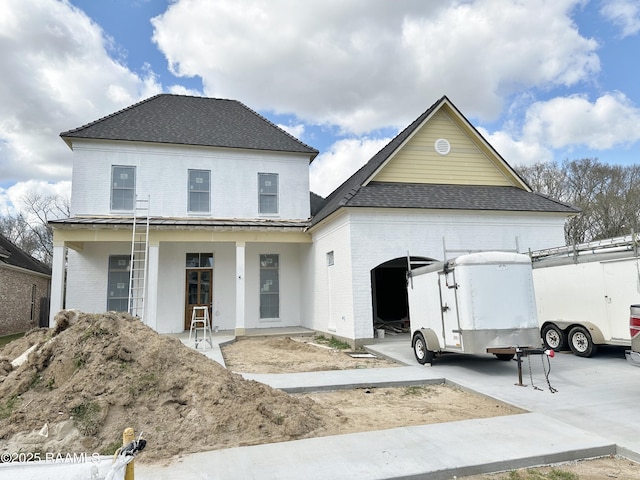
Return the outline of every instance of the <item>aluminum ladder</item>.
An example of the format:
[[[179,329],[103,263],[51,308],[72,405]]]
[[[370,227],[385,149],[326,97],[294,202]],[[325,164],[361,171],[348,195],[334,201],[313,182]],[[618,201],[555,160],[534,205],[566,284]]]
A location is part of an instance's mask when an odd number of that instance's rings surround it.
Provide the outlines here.
[[[146,279],[148,264],[149,234],[149,209],[150,199],[148,195],[146,198],[140,198],[136,196],[133,221],[130,266],[128,306],[130,314],[143,320],[145,315],[145,303]]]

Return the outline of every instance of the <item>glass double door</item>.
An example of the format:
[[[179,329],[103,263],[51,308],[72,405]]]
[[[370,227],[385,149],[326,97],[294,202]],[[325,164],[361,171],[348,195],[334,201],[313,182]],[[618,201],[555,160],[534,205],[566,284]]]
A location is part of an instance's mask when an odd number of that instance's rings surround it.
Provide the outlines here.
[[[209,310],[209,316],[211,319],[212,311],[213,273],[213,269],[187,269],[186,274],[186,299],[184,325],[185,330],[189,330],[191,322],[193,308],[197,306],[206,306]]]

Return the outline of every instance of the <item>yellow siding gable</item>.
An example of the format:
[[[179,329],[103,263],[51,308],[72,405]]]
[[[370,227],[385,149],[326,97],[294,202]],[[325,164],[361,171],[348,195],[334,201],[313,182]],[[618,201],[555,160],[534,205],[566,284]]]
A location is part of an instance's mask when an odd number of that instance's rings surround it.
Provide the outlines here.
[[[502,161],[493,154],[475,133],[473,140],[443,107],[441,108],[408,140],[374,176],[371,181],[387,182],[472,185],[520,186],[519,182],[515,180]],[[450,145],[450,152],[446,155],[437,153],[434,146],[437,139],[446,139]]]

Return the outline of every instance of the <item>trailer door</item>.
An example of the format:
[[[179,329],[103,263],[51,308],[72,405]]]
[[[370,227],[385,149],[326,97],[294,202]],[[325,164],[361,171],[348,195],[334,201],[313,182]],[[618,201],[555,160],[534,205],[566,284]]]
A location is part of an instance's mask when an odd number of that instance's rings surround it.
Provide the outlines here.
[[[616,344],[630,345],[630,332],[628,327],[629,305],[640,302],[640,275],[636,258],[603,262],[601,264],[603,269],[604,283],[604,300],[608,322],[605,328],[601,329],[606,340]]]
[[[442,320],[442,326],[443,330],[442,335],[444,339],[445,348],[449,350],[462,349],[459,320],[458,315],[457,292],[455,277],[455,270],[447,273],[440,272],[439,276],[439,280]]]

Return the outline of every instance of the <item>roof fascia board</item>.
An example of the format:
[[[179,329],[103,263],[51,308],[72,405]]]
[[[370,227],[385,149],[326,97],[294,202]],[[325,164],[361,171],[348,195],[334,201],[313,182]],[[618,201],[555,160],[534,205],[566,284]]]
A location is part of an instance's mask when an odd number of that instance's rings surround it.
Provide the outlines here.
[[[88,151],[92,150],[91,146],[95,145],[98,150],[100,150],[97,145],[123,146],[119,151],[127,151],[126,145],[147,147],[150,146],[160,146],[164,148],[188,148],[196,150],[209,151],[213,149],[220,151],[241,152],[262,152],[272,154],[284,155],[294,157],[307,157],[308,154],[301,152],[293,152],[278,150],[270,150],[220,146],[195,145],[191,144],[176,143],[151,142],[131,140],[109,139],[96,139],[88,138],[62,137],[72,151],[75,151],[74,144],[80,149]],[[309,156],[309,162],[310,164],[316,156]]]
[[[553,217],[564,218],[564,219],[576,216],[580,212],[553,212],[530,210],[483,210],[453,209],[435,209],[387,207],[364,207],[342,206],[316,224],[309,227],[308,232],[312,233],[327,225],[345,215],[350,215],[354,213],[374,214],[383,212],[387,214],[391,211],[398,213],[403,213],[417,215],[442,215],[446,212],[447,215],[453,214],[460,215],[470,215],[475,216],[494,215],[498,214],[512,216],[521,215],[525,212],[528,217],[535,216],[539,216],[548,218]]]

